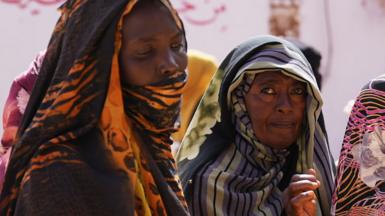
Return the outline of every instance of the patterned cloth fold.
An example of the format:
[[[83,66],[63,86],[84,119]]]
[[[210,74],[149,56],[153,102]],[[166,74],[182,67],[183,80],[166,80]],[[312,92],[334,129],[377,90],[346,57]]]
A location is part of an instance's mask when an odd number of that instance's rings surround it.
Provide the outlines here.
[[[349,216],[368,215],[385,215],[385,129],[385,74],[372,80],[364,86],[356,99],[348,121],[343,142],[337,170],[336,183],[336,187],[333,196],[333,204],[332,209],[334,215],[340,216],[351,215]]]

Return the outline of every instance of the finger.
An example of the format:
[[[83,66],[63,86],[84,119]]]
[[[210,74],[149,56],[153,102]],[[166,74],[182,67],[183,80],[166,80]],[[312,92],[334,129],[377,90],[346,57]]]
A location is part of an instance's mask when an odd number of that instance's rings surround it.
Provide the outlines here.
[[[291,182],[295,182],[299,181],[306,180],[320,184],[318,183],[320,183],[317,179],[315,175],[307,174],[296,174],[292,176],[291,181]]]
[[[312,168],[307,170],[306,169],[305,174],[307,174],[312,175],[316,177],[317,180],[316,181],[320,186],[321,182],[317,179],[316,170]]]
[[[296,209],[303,208],[304,206],[308,206],[310,204],[316,204],[316,196],[314,192],[315,191],[305,191],[307,192],[303,192],[294,197],[290,200],[291,205]]]
[[[315,176],[316,176],[316,173],[315,169],[311,168],[307,170],[306,169],[304,173],[309,174]]]
[[[306,180],[300,180],[302,181],[295,182],[291,182],[288,187],[287,189],[288,189],[289,196],[292,197],[296,196],[298,194],[303,192],[316,190],[320,185],[318,183]]]

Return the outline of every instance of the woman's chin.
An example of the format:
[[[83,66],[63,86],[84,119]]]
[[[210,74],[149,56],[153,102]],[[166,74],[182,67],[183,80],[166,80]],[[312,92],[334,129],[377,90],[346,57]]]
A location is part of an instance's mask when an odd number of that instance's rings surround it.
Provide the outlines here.
[[[277,149],[286,149],[290,147],[294,142],[295,144],[295,139],[291,138],[293,137],[278,136],[277,134],[277,137],[273,137],[275,138],[265,143],[262,143],[272,148]]]

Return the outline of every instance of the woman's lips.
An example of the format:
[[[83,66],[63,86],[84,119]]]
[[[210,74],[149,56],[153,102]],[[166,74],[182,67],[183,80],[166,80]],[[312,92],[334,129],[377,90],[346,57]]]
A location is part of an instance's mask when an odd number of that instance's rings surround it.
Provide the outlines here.
[[[270,125],[276,128],[289,129],[294,128],[296,124],[294,123],[296,122],[290,121],[274,121],[276,122],[271,122]]]

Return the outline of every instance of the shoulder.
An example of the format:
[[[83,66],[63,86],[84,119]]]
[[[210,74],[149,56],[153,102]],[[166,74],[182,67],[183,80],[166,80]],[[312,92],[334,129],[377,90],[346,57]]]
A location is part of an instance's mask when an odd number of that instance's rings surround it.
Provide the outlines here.
[[[46,50],[44,50],[38,53],[38,54],[30,64],[28,68],[24,72],[20,74],[15,78],[14,83],[15,85],[19,85],[23,88],[29,93],[31,93],[33,87],[40,71],[41,66],[43,62],[45,56]]]

